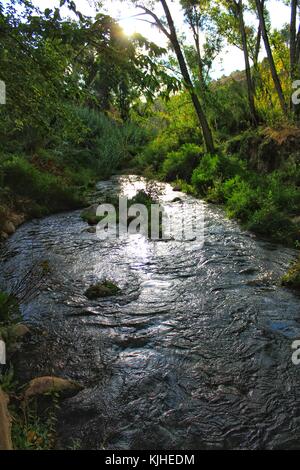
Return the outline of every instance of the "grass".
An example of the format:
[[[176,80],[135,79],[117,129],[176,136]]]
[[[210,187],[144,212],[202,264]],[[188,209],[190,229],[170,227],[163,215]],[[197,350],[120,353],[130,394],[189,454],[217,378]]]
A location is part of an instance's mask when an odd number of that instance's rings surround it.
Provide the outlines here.
[[[13,295],[0,291],[0,333],[2,327],[15,323],[21,319],[21,315],[18,302],[16,298]]]
[[[33,399],[30,403],[23,406],[14,405],[11,410],[13,420],[12,423],[12,436],[13,446],[15,450],[50,450],[54,448],[56,440],[56,435],[57,413],[59,409],[59,396],[57,393],[53,393],[48,397],[47,404],[42,407],[39,404],[37,399]]]
[[[25,205],[29,203],[34,213],[38,215],[44,215],[48,213],[76,208],[83,204],[78,190],[75,185],[73,186],[68,185],[61,176],[57,176],[40,170],[34,166],[22,156],[16,155],[2,161],[0,165],[0,171],[3,186],[9,190],[16,205],[22,206],[22,200]]]

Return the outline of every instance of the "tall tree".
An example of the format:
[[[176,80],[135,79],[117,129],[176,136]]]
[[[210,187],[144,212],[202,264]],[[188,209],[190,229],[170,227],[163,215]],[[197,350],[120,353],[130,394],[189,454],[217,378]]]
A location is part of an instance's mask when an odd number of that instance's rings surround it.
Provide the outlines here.
[[[298,24],[298,31],[297,28],[297,13],[300,17],[300,0],[291,0],[291,7],[290,30],[290,55],[291,75],[292,79],[295,79],[297,71],[297,66],[299,70],[300,52],[300,21]]]
[[[300,70],[299,71],[300,66],[299,62],[300,58],[300,22],[298,28],[298,33],[297,30],[297,9],[299,12],[300,5],[299,0],[291,0],[291,6],[290,29],[290,75],[291,85],[298,78],[300,78],[299,74]],[[291,98],[290,104],[291,108],[298,117],[299,114],[298,107],[293,104]]]
[[[221,50],[223,40],[209,14],[211,4],[210,0],[204,0],[200,2],[197,0],[180,0],[183,10],[186,22],[192,33],[193,41],[193,45],[189,46],[184,46],[184,51],[189,67],[199,84],[199,96],[205,109],[207,100],[208,80],[209,72],[213,62]]]
[[[133,0],[137,7],[143,10],[144,14],[150,16],[154,20],[154,24],[163,32],[168,39],[176,55],[179,67],[183,78],[184,84],[189,93],[196,113],[201,127],[206,148],[208,152],[213,153],[215,148],[212,133],[202,105],[200,101],[191,78],[187,63],[181,46],[178,37],[172,15],[166,0],[159,0],[164,12],[165,20],[160,19],[155,13],[154,8],[151,9],[143,4],[140,4],[138,0]],[[151,2],[154,4],[157,2]]]
[[[251,72],[250,57],[250,50],[249,45],[253,39],[254,33],[253,28],[247,28],[244,19],[244,8],[243,0],[220,0],[213,16],[221,32],[227,39],[229,43],[234,45],[241,49],[244,56],[246,80],[247,86],[248,100],[252,123],[255,125],[258,123],[258,118],[255,103],[255,88]],[[251,57],[255,56],[255,52],[254,50]],[[256,43],[254,48],[259,47]]]
[[[258,120],[257,114],[255,106],[254,96],[255,92],[251,72],[249,53],[248,49],[247,36],[244,19],[244,14],[243,12],[244,8],[242,0],[232,0],[234,6],[233,7],[238,20],[241,38],[244,57],[245,63],[245,69],[247,82],[247,86],[249,105],[250,111],[252,118],[254,124],[257,124]]]
[[[286,115],[288,111],[288,109],[283,92],[279,76],[277,72],[273,55],[271,47],[268,33],[265,18],[263,5],[262,0],[255,0],[258,15],[263,39],[266,52],[273,81],[278,97],[283,114]]]

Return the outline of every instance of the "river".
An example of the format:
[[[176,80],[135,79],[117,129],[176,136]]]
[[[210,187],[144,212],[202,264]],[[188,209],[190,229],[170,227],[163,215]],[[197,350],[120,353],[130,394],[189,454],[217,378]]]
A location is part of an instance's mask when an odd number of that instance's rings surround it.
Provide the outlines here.
[[[41,336],[32,336],[20,358],[20,368],[26,380],[38,375],[58,375],[78,381],[85,387],[80,393],[62,402],[58,423],[58,448],[122,449],[255,449],[300,448],[300,367],[292,363],[292,341],[300,338],[300,295],[279,286],[279,279],[295,256],[295,251],[258,239],[240,228],[236,221],[227,220],[221,208],[201,202],[205,224],[205,242],[172,240],[165,242],[151,241],[140,235],[105,241],[86,231],[87,224],[80,219],[80,211],[55,215],[25,223],[1,248],[0,281],[2,286],[9,289],[36,260],[48,260],[52,271],[39,295],[21,307],[25,320],[41,331]],[[136,176],[119,176],[98,184],[94,199],[102,193],[119,192],[129,195],[144,187],[146,181]],[[120,286],[121,294],[115,297],[91,301],[83,295],[88,286],[104,278],[110,278]],[[200,202],[190,196],[173,191],[169,185],[159,184],[162,204],[180,212],[182,202],[171,202],[178,195],[191,209]]]

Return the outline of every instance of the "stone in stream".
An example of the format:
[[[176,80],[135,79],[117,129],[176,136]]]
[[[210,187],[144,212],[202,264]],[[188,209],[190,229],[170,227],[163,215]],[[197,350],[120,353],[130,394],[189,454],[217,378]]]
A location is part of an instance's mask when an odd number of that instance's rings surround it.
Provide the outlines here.
[[[83,389],[81,385],[75,382],[70,380],[52,376],[45,376],[43,377],[39,377],[31,380],[28,385],[25,391],[24,396],[24,401],[27,401],[31,398],[35,396],[43,395],[54,392],[69,396],[73,396]]]
[[[1,232],[0,237],[0,239],[5,241],[6,240],[8,239],[9,235],[5,232]]]
[[[3,228],[3,232],[7,234],[7,235],[11,235],[15,233],[16,230],[15,225],[10,221],[8,220],[4,223]]]
[[[100,204],[94,204],[89,207],[85,209],[81,212],[81,218],[85,221],[90,225],[92,225],[90,226],[97,225],[97,223],[102,219],[96,215],[97,209],[99,205]]]
[[[179,197],[175,197],[171,202],[171,203],[182,202],[182,199]]]
[[[239,271],[239,274],[244,275],[252,275],[256,273],[257,273],[257,269],[256,268],[248,267],[250,268],[241,269],[243,270]]]
[[[82,232],[84,233],[88,233],[95,234],[96,232],[97,231],[95,226],[91,226],[88,228],[83,230]]]
[[[26,336],[30,333],[30,330],[27,325],[19,323],[13,326],[13,333],[16,338],[22,338]]]
[[[117,285],[112,282],[108,280],[104,280],[103,282],[97,283],[91,286],[86,290],[84,295],[90,300],[94,300],[98,298],[108,297],[111,296],[116,295],[120,293],[120,289]]]

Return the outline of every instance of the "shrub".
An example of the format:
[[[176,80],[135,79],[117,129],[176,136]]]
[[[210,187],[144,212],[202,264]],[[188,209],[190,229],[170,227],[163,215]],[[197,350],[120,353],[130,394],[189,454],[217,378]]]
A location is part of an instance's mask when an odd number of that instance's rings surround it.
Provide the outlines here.
[[[81,203],[78,195],[74,188],[67,187],[62,178],[57,177],[48,173],[42,172],[37,169],[21,156],[15,156],[10,159],[3,162],[1,168],[3,175],[3,181],[5,186],[9,187],[12,192],[22,197],[29,198],[43,208],[43,212],[47,213],[56,210],[65,210],[78,207]]]
[[[212,187],[215,179],[219,176],[221,171],[220,158],[218,155],[205,154],[201,159],[200,163],[197,167],[193,172],[191,180],[196,189],[198,193],[204,195],[208,189]]]
[[[178,151],[170,152],[163,163],[162,169],[162,173],[164,177],[167,181],[173,181],[178,178],[179,179],[183,179],[188,182],[190,181],[193,171],[200,158],[202,153],[202,148],[194,144],[183,144]]]
[[[169,153],[178,149],[179,145],[178,137],[176,134],[172,133],[165,132],[157,136],[154,140],[150,142],[141,155],[140,162],[142,166],[151,166],[156,173],[160,171],[164,161]]]
[[[4,292],[0,291],[0,324],[9,324],[16,321],[20,320],[21,316],[18,303],[16,299],[11,295]]]
[[[278,207],[272,203],[267,202],[259,209],[249,216],[249,220],[247,223],[247,227],[248,229],[260,234],[269,236],[275,240],[282,240],[286,238],[292,238],[296,233],[296,227],[283,212],[279,211]]]
[[[260,195],[258,191],[250,185],[250,183],[244,180],[238,176],[228,181],[223,185],[224,196],[226,200],[226,205],[227,213],[230,217],[234,217],[239,219],[243,222],[247,221],[251,216],[254,211],[260,208]]]
[[[134,123],[120,123],[108,117],[104,113],[88,108],[76,108],[76,117],[82,121],[82,131],[79,141],[77,136],[70,136],[61,147],[60,152],[60,158],[63,163],[67,162],[72,168],[85,168],[93,171],[95,175],[104,179],[110,177],[113,172],[121,165],[125,164],[140,151],[147,141],[148,137],[147,131]]]

